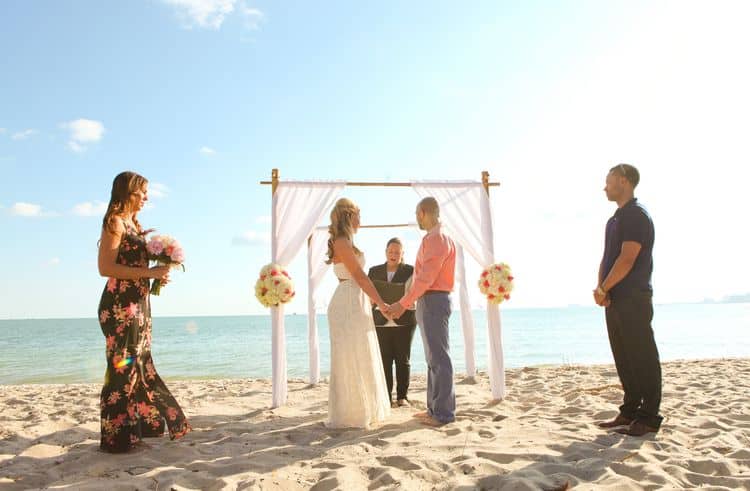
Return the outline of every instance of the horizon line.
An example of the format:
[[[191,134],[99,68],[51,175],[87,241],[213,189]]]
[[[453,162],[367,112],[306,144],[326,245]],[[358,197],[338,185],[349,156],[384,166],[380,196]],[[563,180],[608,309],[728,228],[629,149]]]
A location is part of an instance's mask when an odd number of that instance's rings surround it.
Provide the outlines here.
[[[654,306],[679,305],[716,305],[739,304],[750,304],[750,299],[741,299],[741,301],[704,299],[700,301],[682,301],[655,303]],[[220,317],[265,317],[271,315],[268,313],[247,313],[243,314],[194,314],[162,315],[152,316],[152,318],[197,318]],[[97,316],[83,317],[74,316],[70,317],[0,317],[0,322],[5,321],[57,320],[97,320]],[[546,310],[576,308],[590,308],[594,309],[601,308],[595,305],[573,304],[569,304],[564,306],[528,307],[504,307],[505,310]],[[290,316],[308,316],[307,312],[289,312],[284,315],[285,317]],[[477,308],[472,308],[471,311],[484,311],[484,308],[479,307]],[[318,316],[324,316],[328,314],[319,311]],[[454,309],[453,312],[460,312],[460,309]]]

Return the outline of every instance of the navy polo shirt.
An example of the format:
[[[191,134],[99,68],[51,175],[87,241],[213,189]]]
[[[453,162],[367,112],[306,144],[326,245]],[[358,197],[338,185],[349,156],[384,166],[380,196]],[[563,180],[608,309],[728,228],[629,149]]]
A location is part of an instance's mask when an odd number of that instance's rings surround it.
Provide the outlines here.
[[[651,276],[653,269],[653,262],[652,253],[655,234],[653,222],[648,212],[634,197],[622,207],[617,209],[613,216],[607,221],[605,239],[605,248],[602,263],[602,282],[607,276],[621,252],[622,242],[631,241],[641,244],[641,249],[630,272],[618,284],[611,288],[610,292],[612,296],[626,294],[634,290],[643,291],[652,291]]]

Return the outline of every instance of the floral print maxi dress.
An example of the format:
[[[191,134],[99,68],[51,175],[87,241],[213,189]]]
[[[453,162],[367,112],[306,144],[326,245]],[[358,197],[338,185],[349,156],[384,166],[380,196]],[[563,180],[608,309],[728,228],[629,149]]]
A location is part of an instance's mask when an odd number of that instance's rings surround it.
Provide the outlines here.
[[[190,426],[182,410],[156,371],[151,354],[152,319],[150,311],[149,280],[145,278],[134,280],[109,278],[102,295],[98,310],[101,329],[106,339],[106,351],[107,365],[104,384],[101,394],[101,449],[110,452],[126,452],[142,438],[163,435],[165,423],[171,439],[179,438],[190,431]],[[135,267],[148,267],[148,262],[145,238],[130,225],[126,225],[117,256],[117,264]]]

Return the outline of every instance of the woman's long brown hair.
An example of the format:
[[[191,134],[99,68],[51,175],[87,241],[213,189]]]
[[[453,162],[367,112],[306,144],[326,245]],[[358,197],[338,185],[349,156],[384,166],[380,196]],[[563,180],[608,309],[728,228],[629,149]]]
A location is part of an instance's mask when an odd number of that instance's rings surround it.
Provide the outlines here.
[[[146,178],[134,172],[126,171],[117,175],[114,180],[112,186],[111,195],[108,207],[103,219],[103,228],[111,232],[115,231],[114,222],[117,215],[121,215],[129,211],[129,201],[132,194],[143,189],[148,182]],[[143,231],[135,215],[133,215],[132,220],[139,233]]]

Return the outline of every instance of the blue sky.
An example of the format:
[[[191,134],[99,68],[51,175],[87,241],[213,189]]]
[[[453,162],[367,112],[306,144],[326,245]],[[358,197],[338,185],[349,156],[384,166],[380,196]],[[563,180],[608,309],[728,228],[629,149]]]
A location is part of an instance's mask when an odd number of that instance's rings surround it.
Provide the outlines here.
[[[373,180],[478,179],[484,169],[503,184],[491,193],[496,227],[496,257],[512,264],[519,282],[510,308],[589,303],[601,251],[604,222],[614,209],[601,192],[608,167],[626,161],[640,167],[643,179],[637,193],[653,214],[657,229],[655,284],[657,302],[689,301],[747,292],[749,236],[745,226],[750,124],[750,72],[746,62],[748,6],[743,2],[657,2],[385,2],[369,5],[347,2],[258,2],[247,0],[156,0],[126,2],[3,2],[0,7],[0,227],[0,318],[94,316],[104,282],[95,269],[102,209],[115,174],[130,168],[151,181],[151,206],[139,217],[144,225],[179,238],[187,250],[187,267],[154,302],[154,315],[220,315],[264,312],[252,296],[252,284],[259,268],[269,260],[270,190],[258,184],[277,166],[284,178]],[[411,190],[346,190],[361,205],[365,224],[411,221],[416,196]],[[393,234],[407,239],[407,258],[413,258],[419,238],[416,232],[395,231],[365,232],[358,238],[371,264],[382,261],[382,245]],[[290,267],[301,294],[288,310],[304,312],[305,257],[301,254]]]

